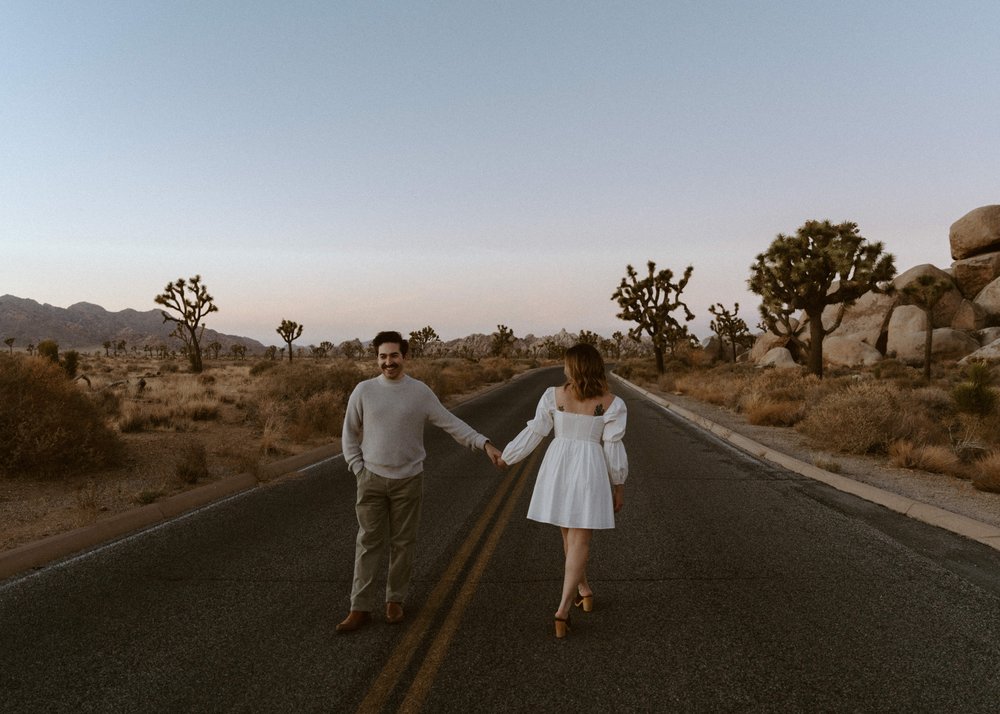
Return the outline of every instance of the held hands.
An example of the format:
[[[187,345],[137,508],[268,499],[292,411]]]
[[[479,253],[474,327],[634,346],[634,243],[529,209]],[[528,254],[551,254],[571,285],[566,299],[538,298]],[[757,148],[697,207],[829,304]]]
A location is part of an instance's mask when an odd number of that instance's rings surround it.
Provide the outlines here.
[[[484,450],[491,461],[498,469],[502,469],[507,468],[501,457],[503,453],[495,447],[491,442],[487,441],[484,446]]]

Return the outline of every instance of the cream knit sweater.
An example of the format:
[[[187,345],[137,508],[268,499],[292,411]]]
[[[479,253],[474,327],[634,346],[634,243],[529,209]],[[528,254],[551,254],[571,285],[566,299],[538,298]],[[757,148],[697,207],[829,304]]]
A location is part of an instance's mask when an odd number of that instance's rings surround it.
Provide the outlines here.
[[[473,449],[483,449],[487,438],[447,410],[427,385],[405,374],[398,380],[390,380],[381,375],[357,384],[349,399],[342,434],[342,450],[349,469],[356,475],[364,468],[385,478],[402,479],[422,473],[425,455],[423,432],[425,423],[429,422],[443,429],[459,443]]]

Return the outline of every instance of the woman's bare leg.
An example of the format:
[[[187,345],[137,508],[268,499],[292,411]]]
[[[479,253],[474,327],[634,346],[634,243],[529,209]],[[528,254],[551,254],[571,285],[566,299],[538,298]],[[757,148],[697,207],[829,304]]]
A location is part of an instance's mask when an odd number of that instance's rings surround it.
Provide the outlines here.
[[[577,586],[578,593],[582,596],[592,596],[593,592],[588,580],[586,570],[586,562],[585,562],[583,572]],[[568,555],[568,546],[567,539],[569,529],[561,526],[561,531],[563,543],[564,557]]]
[[[587,582],[585,574],[592,532],[590,529],[568,528],[563,530],[565,554],[565,570],[561,604],[555,615],[558,618],[567,618],[581,583]]]

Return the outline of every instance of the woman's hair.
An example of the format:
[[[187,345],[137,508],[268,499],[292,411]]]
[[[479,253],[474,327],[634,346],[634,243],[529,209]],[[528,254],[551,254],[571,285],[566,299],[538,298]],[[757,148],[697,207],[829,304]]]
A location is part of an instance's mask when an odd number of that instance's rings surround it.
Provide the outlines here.
[[[604,363],[597,349],[590,344],[580,343],[569,348],[565,354],[565,362],[570,379],[569,384],[574,391],[578,399],[587,399],[600,396],[606,393],[608,389]]]

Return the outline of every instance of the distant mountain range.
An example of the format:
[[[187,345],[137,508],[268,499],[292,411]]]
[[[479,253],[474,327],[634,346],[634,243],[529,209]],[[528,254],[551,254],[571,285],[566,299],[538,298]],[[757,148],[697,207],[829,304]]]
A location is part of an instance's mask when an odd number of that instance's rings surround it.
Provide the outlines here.
[[[0,339],[14,338],[14,350],[23,350],[30,344],[37,345],[39,341],[49,339],[58,343],[61,350],[72,349],[89,351],[103,349],[102,344],[107,341],[117,342],[126,341],[127,348],[164,345],[173,349],[181,347],[180,339],[169,336],[176,324],[172,322],[164,322],[161,311],[157,309],[141,312],[131,309],[111,313],[99,305],[83,302],[76,303],[65,309],[10,295],[2,295],[0,299]],[[234,344],[244,345],[249,352],[263,352],[266,346],[253,339],[220,333],[211,329],[205,329],[202,341],[203,346],[217,340],[226,351]]]

